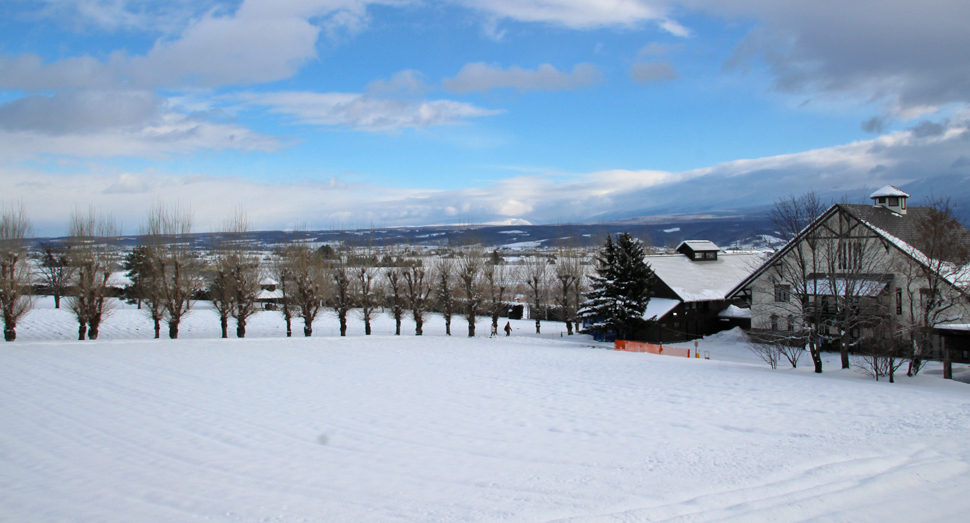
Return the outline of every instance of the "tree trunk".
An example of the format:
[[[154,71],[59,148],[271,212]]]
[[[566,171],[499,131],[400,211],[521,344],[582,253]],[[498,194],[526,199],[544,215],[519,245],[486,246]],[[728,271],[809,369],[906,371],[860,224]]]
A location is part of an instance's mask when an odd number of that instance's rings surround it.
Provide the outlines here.
[[[168,323],[169,329],[169,335],[170,339],[177,339],[178,337],[179,326],[178,322],[171,321]]]
[[[228,338],[228,317],[224,315],[221,315],[220,318],[221,334],[221,338],[225,339]]]
[[[446,318],[445,327],[446,325],[446,335],[451,336],[451,318],[450,316]]]
[[[400,312],[401,311],[395,311],[395,335],[401,336],[401,333],[402,316]]]
[[[567,331],[567,335],[571,336],[572,334],[573,336],[573,326],[572,321],[567,320],[566,323]]]
[[[286,337],[291,337],[292,335],[292,321],[291,319],[289,316],[285,317],[286,329]]]
[[[304,321],[304,327],[303,329],[305,338],[306,337],[311,337],[312,335],[312,326],[311,322],[306,319]]]
[[[423,325],[423,321],[417,320],[416,319],[415,336],[419,336],[423,335],[423,328],[422,330]]]
[[[153,320],[154,326],[154,338],[159,340],[160,336],[160,319],[157,319],[157,318]]]
[[[340,311],[339,316],[340,336],[342,337],[346,336],[347,326],[347,320],[346,311]]]
[[[246,332],[246,324],[245,320],[237,320],[236,333],[237,338],[245,338]]]
[[[475,337],[475,325],[476,317],[473,311],[468,318],[468,337]]]
[[[817,343],[813,341],[809,345],[809,349],[810,355],[813,361],[815,373],[822,373],[822,360],[820,352],[820,348]]]
[[[5,323],[4,334],[4,338],[6,342],[11,342],[16,340],[16,334],[15,327]]]
[[[365,320],[365,335],[371,335],[372,331],[371,328],[371,324],[369,319]]]
[[[82,341],[86,339],[87,329],[87,323],[85,322],[79,322],[79,330],[78,328],[79,336],[77,340]]]
[[[540,334],[540,321],[542,321],[538,318],[537,317],[535,321],[536,329],[536,334]]]
[[[952,374],[952,361],[951,354],[949,349],[944,342],[945,338],[941,337],[940,340],[940,344],[943,357],[943,379],[953,379]]]
[[[97,340],[99,333],[99,327],[100,319],[92,319],[89,323],[87,336],[89,340]]]
[[[58,294],[54,294],[55,304],[55,309],[59,309],[60,307],[60,300],[61,296]]]

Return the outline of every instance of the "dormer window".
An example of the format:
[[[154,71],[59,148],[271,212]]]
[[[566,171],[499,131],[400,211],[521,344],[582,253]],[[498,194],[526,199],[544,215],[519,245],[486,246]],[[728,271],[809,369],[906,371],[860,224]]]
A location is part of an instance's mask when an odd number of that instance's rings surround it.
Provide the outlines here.
[[[888,205],[891,207],[898,207],[899,205],[899,198],[897,197],[889,197],[888,200]]]
[[[694,261],[705,260],[709,260],[716,261],[719,247],[712,242],[704,240],[688,240],[683,242],[677,247],[676,251],[687,256],[690,259]]]

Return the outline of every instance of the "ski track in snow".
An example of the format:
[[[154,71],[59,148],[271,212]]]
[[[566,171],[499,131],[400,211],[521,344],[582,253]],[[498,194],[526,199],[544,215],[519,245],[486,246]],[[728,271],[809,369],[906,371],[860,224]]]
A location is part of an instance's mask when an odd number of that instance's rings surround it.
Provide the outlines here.
[[[513,337],[467,339],[467,323],[456,317],[446,338],[440,317],[431,318],[424,337],[413,337],[413,322],[404,321],[402,337],[391,336],[394,321],[381,316],[370,338],[356,319],[347,338],[329,336],[336,319],[325,316],[315,327],[315,338],[284,338],[280,315],[260,312],[250,323],[247,340],[219,340],[218,318],[210,311],[195,310],[178,340],[151,340],[151,324],[137,311],[122,308],[104,323],[101,341],[73,342],[70,316],[43,304],[23,320],[17,340],[0,349],[0,521],[143,522],[220,521],[456,522],[475,521],[575,522],[844,521],[963,521],[970,506],[970,388],[927,375],[879,384],[851,371],[829,370],[819,376],[806,369],[771,371],[725,335],[700,342],[712,361],[600,350],[585,336],[559,338],[561,324],[543,323],[544,336],[522,336],[534,329],[534,321],[514,321]],[[487,337],[488,319],[476,326]],[[834,370],[837,354],[825,366]]]

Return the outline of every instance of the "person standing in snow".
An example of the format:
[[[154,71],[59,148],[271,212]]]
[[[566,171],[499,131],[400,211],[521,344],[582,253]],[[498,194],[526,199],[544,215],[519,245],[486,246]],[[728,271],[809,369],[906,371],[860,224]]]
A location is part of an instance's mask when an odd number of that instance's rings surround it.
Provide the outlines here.
[[[507,337],[510,336],[512,329],[510,325],[510,322],[507,322],[506,326],[504,328]]]

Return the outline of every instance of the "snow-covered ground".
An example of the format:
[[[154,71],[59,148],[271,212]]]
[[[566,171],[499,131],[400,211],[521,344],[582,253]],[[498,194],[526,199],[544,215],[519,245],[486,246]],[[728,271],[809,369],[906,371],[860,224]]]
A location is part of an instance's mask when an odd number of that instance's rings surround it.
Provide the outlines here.
[[[0,345],[0,521],[143,522],[221,521],[422,522],[499,521],[637,522],[642,521],[966,521],[970,502],[970,387],[927,373],[890,384],[837,368],[837,355],[830,357],[821,376],[805,368],[771,371],[728,332],[699,343],[711,360],[616,352],[583,336],[560,337],[561,324],[545,323],[542,336],[528,335],[534,323],[514,320],[513,337],[467,339],[465,321],[455,318],[452,337],[444,337],[441,317],[432,318],[423,337],[413,337],[413,323],[405,322],[405,336],[392,337],[393,322],[382,316],[370,338],[356,319],[347,338],[331,336],[337,322],[329,315],[317,323],[315,337],[285,339],[279,314],[261,313],[250,324],[247,340],[220,340],[216,316],[200,307],[187,320],[180,340],[151,340],[151,324],[137,311],[125,307],[105,322],[99,342],[78,342],[69,315],[45,302],[22,321],[17,342]],[[479,334],[488,335],[487,320],[478,324]]]

